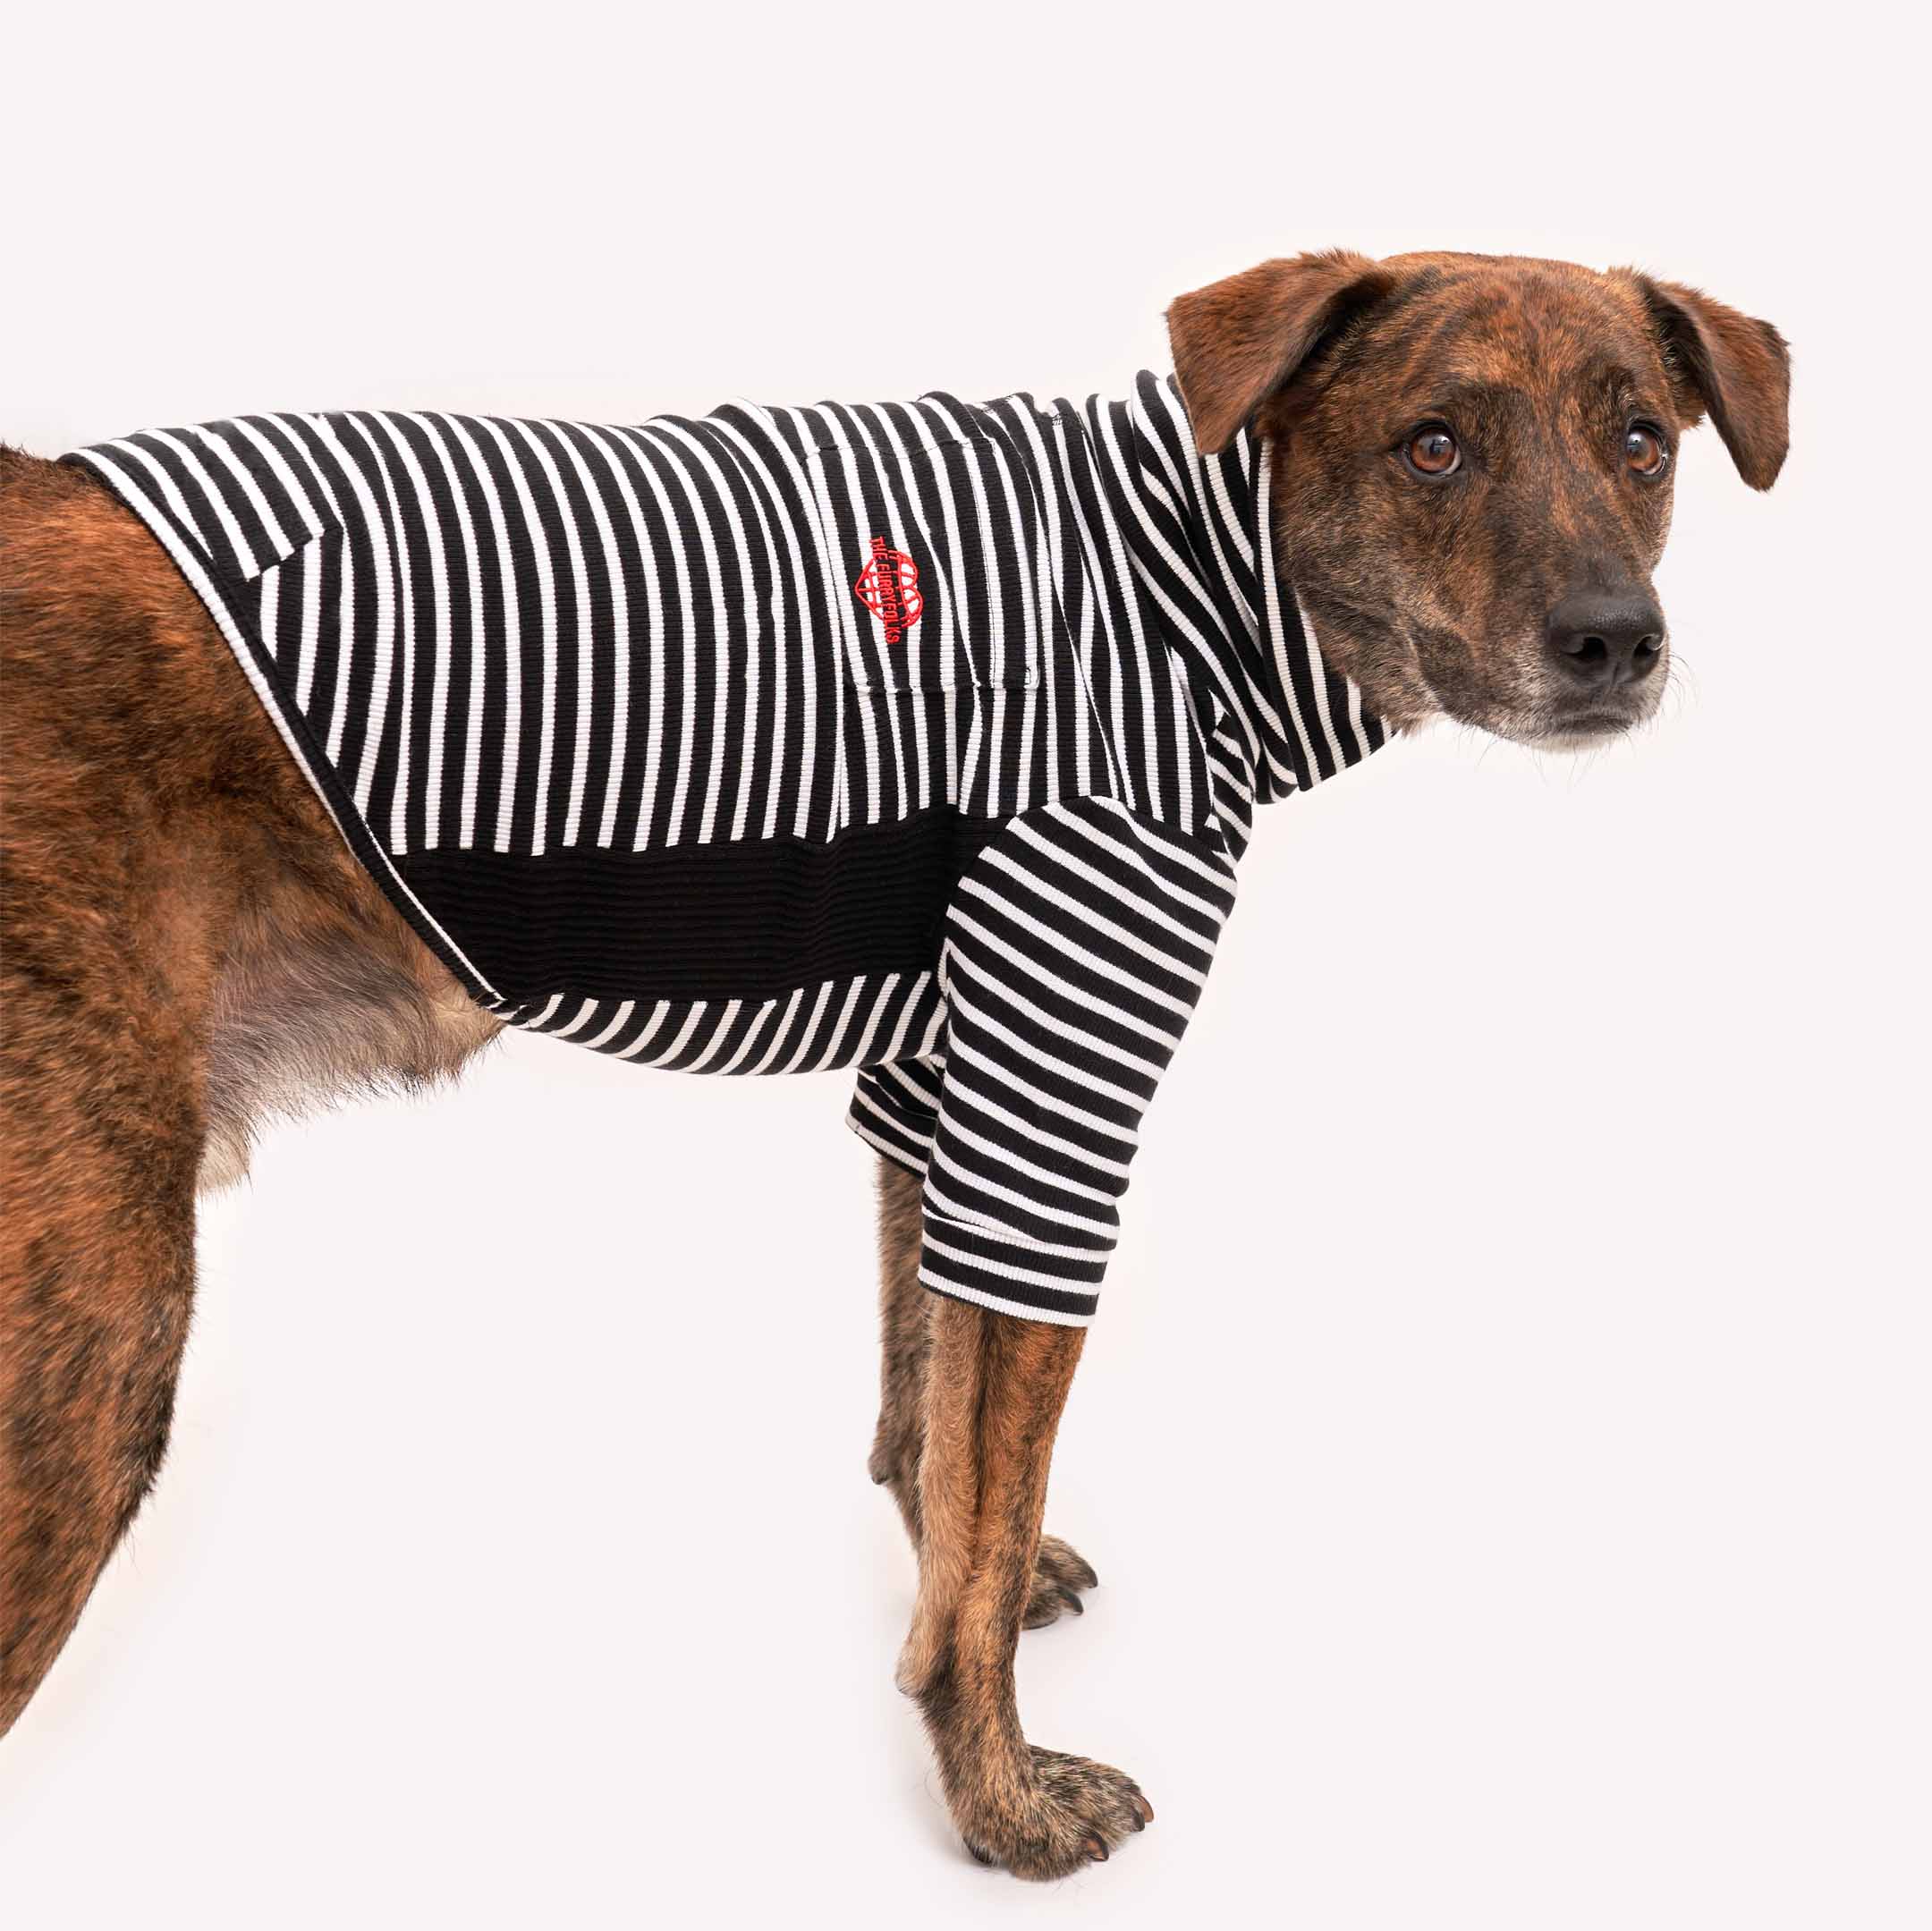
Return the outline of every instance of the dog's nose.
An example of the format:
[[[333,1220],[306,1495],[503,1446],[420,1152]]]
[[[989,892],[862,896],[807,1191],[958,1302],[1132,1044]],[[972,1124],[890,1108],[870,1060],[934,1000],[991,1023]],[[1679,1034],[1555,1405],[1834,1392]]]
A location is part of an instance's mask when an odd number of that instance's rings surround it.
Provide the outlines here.
[[[1581,686],[1607,690],[1641,679],[1653,670],[1661,658],[1665,623],[1659,608],[1648,595],[1632,591],[1589,590],[1568,593],[1549,614],[1546,635],[1550,656]]]

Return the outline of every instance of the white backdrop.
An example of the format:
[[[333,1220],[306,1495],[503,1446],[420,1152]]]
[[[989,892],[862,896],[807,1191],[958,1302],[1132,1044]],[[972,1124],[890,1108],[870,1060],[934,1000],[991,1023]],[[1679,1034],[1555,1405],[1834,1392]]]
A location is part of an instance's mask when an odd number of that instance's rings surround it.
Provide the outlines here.
[[[1707,429],[1686,446],[1663,592],[1679,678],[1659,728],[1581,766],[1440,731],[1264,817],[1214,983],[1148,1124],[1121,1250],[1063,1434],[1048,1518],[1102,1572],[1087,1616],[1024,1639],[1021,1696],[1033,1737],[1129,1767],[1159,1815],[1110,1865],[1042,1891],[978,1869],[952,1838],[912,1710],[889,1685],[913,1577],[889,1501],[865,1480],[874,1375],[868,1155],[841,1127],[845,1081],[687,1081],[516,1038],[448,1097],[356,1109],[272,1135],[249,1189],[208,1213],[198,1319],[164,1481],[0,1762],[0,1910],[18,1927],[733,1924],[806,1913],[859,1926],[1055,1919],[1360,1927],[1920,1927],[1928,1921],[1928,1316],[1923,1261],[1922,539],[1922,263],[1902,254],[1905,63],[1858,7],[1833,9],[1829,42],[1695,12],[1020,9],[425,11],[397,5],[13,23],[0,434],[36,450],[253,409],[424,405],[623,420],[723,400],[1111,390],[1165,356],[1159,313],[1174,293],[1284,250],[1448,246],[1640,263],[1776,321],[1795,345],[1794,455],[1773,495],[1747,493]]]

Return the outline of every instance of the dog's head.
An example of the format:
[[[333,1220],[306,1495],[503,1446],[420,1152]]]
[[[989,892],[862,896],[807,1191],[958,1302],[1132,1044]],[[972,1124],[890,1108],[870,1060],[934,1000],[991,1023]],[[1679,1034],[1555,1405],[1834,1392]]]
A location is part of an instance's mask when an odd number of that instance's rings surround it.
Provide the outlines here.
[[[1777,331],[1688,288],[1624,269],[1601,274],[1569,264],[1451,253],[1371,258],[1337,251],[1274,261],[1178,299],[1168,313],[1177,376],[1199,449],[1213,454],[1250,424],[1271,444],[1277,561],[1314,623],[1323,651],[1391,724],[1410,727],[1440,713],[1538,747],[1573,748],[1620,734],[1655,714],[1668,672],[1669,636],[1649,581],[1668,531],[1679,437],[1708,413],[1747,484],[1769,488],[1787,452],[1788,352]]]

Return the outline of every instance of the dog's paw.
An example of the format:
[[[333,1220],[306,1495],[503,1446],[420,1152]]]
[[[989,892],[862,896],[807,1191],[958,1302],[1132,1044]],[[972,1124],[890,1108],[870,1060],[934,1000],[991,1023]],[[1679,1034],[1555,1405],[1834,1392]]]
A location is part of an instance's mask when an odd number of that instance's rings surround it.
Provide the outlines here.
[[[1084,1613],[1081,1593],[1097,1586],[1097,1578],[1092,1567],[1066,1543],[1055,1536],[1042,1536],[1035,1565],[1030,1597],[1022,1626],[1031,1630],[1055,1622],[1063,1613]]]
[[[982,1819],[964,1834],[967,1850],[978,1861],[1035,1881],[1062,1878],[1093,1862],[1105,1861],[1130,1834],[1140,1832],[1153,1819],[1154,1810],[1132,1779],[1111,1766],[1044,1748],[1030,1747],[1032,1774],[1028,1787],[1002,1816]]]

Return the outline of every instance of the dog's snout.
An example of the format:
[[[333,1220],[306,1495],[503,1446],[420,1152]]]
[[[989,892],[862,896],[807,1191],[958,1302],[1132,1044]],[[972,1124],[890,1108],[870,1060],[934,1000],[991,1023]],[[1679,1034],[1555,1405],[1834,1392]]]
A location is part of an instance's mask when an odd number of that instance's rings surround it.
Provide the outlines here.
[[[1581,687],[1606,690],[1638,681],[1652,672],[1661,658],[1665,627],[1661,611],[1649,595],[1635,590],[1589,590],[1568,593],[1549,614],[1546,633],[1548,651],[1555,662]]]

